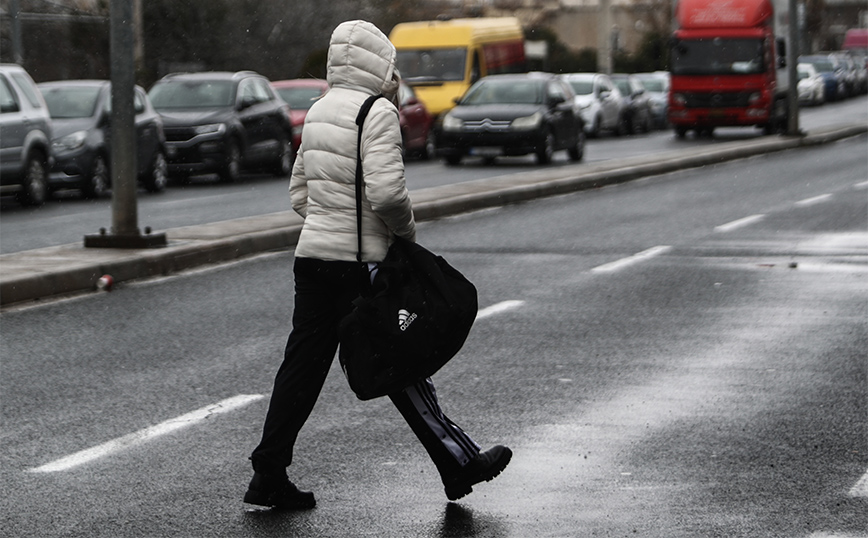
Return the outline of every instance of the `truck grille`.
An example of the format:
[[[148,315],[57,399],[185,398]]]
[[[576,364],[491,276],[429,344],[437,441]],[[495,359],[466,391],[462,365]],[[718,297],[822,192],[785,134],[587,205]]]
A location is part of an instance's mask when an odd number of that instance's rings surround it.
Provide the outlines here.
[[[721,108],[744,107],[748,106],[751,93],[745,92],[739,92],[735,93],[684,93],[687,108]]]

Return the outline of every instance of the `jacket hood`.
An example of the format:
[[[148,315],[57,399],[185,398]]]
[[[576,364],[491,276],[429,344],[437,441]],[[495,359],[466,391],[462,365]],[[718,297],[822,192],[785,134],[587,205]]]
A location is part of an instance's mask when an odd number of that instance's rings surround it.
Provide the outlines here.
[[[327,80],[330,87],[342,87],[356,90],[373,95],[382,93],[389,97],[397,92],[396,49],[385,35],[374,25],[366,21],[356,20],[342,23],[334,31],[331,37],[328,54],[327,69]]]

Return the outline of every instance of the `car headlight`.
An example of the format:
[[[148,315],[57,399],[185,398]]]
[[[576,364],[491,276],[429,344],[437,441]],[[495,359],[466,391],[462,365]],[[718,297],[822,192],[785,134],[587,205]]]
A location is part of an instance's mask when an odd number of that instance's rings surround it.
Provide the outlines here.
[[[221,123],[215,124],[208,124],[195,127],[194,130],[195,134],[199,135],[208,134],[222,134],[226,128],[225,124]]]
[[[537,128],[541,124],[542,118],[542,114],[538,112],[530,116],[528,116],[517,118],[511,122],[511,128],[514,130],[531,130]]]
[[[52,146],[55,151],[69,151],[77,149],[83,146],[87,137],[87,131],[77,131],[53,141]]]
[[[464,125],[464,121],[449,114],[448,113],[443,119],[442,126],[443,130],[448,131],[461,131]]]

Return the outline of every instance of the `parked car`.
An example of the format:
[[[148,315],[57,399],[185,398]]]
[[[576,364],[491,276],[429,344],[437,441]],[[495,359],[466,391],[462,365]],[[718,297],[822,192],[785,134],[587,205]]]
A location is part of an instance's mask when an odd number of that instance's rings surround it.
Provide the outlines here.
[[[845,82],[840,73],[836,71],[836,65],[828,55],[810,55],[808,56],[800,56],[797,62],[811,64],[821,75],[824,81],[824,88],[825,96],[827,101],[836,101],[846,97],[846,89]]]
[[[660,71],[659,72],[643,73],[636,74],[643,85],[649,98],[654,126],[658,129],[664,129],[668,128],[667,110],[668,108],[668,96],[670,84],[670,77],[668,72]]]
[[[798,100],[800,104],[819,105],[825,103],[825,86],[823,78],[813,65],[808,63],[799,63],[797,67],[798,81]]]
[[[417,97],[412,87],[401,81],[398,95],[400,124],[402,135],[403,147],[405,155],[418,155],[426,159],[435,155],[436,149],[433,128],[433,118],[429,113],[426,107]]]
[[[650,98],[638,77],[626,74],[615,74],[610,77],[622,95],[625,104],[623,114],[624,129],[628,133],[642,132],[646,133],[651,131],[653,127]]]
[[[110,163],[111,159],[110,133],[111,97],[111,82],[102,80],[69,80],[41,83],[37,85],[47,104],[54,126],[52,145],[56,162],[50,171],[48,183],[51,191],[70,188],[79,189],[86,198],[96,198],[105,196],[111,187]],[[143,89],[136,86],[134,97],[138,176],[141,183],[149,192],[160,192],[167,186],[167,163],[165,155],[165,138],[161,119],[151,105]]]
[[[47,175],[53,159],[51,149],[52,124],[46,104],[32,79],[23,68],[15,64],[0,64],[0,194],[15,194],[21,205],[34,206],[43,204],[48,194]]]
[[[280,97],[289,105],[293,136],[293,146],[296,154],[301,144],[304,120],[310,107],[321,96],[328,90],[328,82],[322,79],[293,79],[272,82],[272,86]]]
[[[256,170],[265,169],[280,177],[290,173],[294,157],[289,105],[279,98],[266,78],[252,71],[234,72],[210,72],[167,75],[154,84],[147,95],[163,119],[170,175],[182,180],[196,174],[217,173],[222,181],[236,181],[244,169]]]
[[[580,161],[584,154],[585,138],[582,117],[575,111],[573,91],[562,79],[554,75],[541,73],[491,75],[484,77],[471,86],[455,107],[443,116],[437,130],[437,151],[449,164],[456,165],[466,156],[479,156],[490,162],[499,156],[534,154],[540,164],[550,163],[554,151],[566,149],[571,160]]]
[[[581,112],[585,127],[585,132],[592,137],[598,137],[602,131],[611,131],[619,135],[623,132],[623,124],[624,102],[621,94],[608,75],[597,73],[576,73],[561,76],[570,85],[575,95],[575,103]]]

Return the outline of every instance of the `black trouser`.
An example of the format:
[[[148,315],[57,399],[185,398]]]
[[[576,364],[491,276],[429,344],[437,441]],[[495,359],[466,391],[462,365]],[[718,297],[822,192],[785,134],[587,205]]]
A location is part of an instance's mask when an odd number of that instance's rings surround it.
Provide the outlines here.
[[[358,262],[325,261],[307,258],[296,258],[294,266],[295,296],[293,327],[286,346],[284,360],[277,374],[264,427],[262,440],[251,456],[255,471],[281,475],[292,462],[293,449],[298,433],[310,414],[322,388],[339,344],[338,326],[340,321],[352,308],[352,300],[356,298],[369,277],[367,269]],[[442,413],[431,380],[427,379],[389,397],[419,439],[444,478],[454,474],[480,451],[480,446]]]

